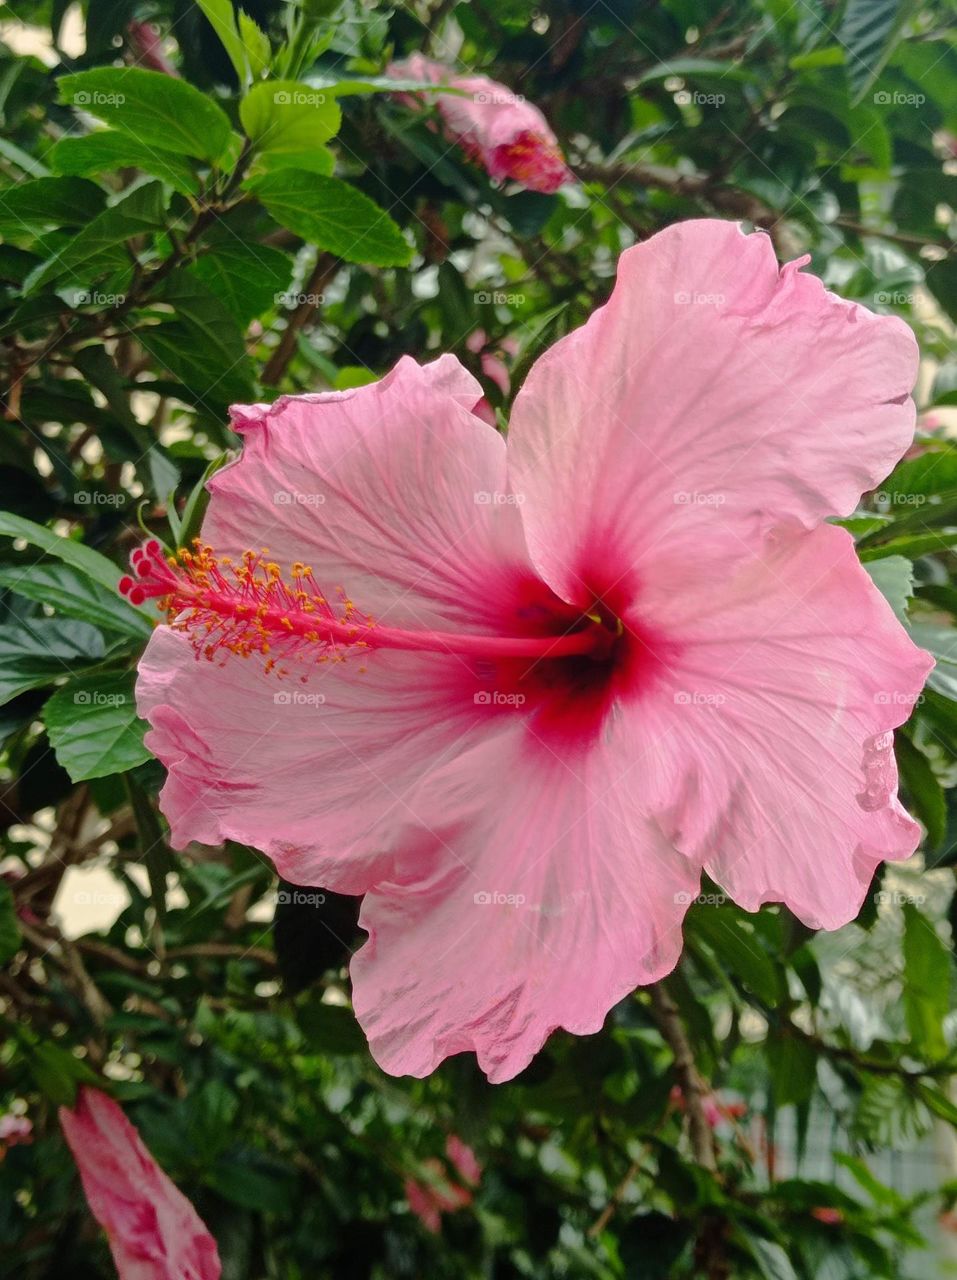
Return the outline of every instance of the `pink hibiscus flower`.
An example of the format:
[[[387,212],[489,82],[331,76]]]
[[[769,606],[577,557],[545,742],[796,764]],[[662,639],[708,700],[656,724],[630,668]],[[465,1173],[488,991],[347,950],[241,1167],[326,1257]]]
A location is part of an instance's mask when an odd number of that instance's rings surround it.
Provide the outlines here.
[[[82,1087],[74,1109],[60,1107],[59,1116],[64,1135],[76,1161],[89,1207],[108,1237],[119,1280],[218,1280],[221,1270],[216,1243],[194,1209],[152,1157],[133,1126],[113,1099],[95,1088]]]
[[[511,379],[506,357],[513,358],[518,354],[519,345],[516,339],[507,336],[499,343],[497,348],[488,344],[487,335],[483,329],[477,329],[470,334],[466,341],[466,346],[469,351],[480,356],[480,365],[483,376],[493,383],[504,397],[510,392]],[[497,424],[495,410],[484,394],[473,408],[473,412],[494,428]]]
[[[456,1135],[450,1135],[446,1144],[446,1154],[450,1165],[458,1176],[459,1181],[450,1179],[448,1171],[440,1160],[434,1158],[423,1162],[433,1180],[426,1182],[411,1178],[406,1180],[404,1188],[409,1206],[429,1231],[437,1234],[440,1230],[442,1214],[459,1210],[472,1202],[473,1197],[471,1189],[478,1185],[481,1177],[481,1167],[471,1148]]]
[[[705,870],[747,911],[781,900],[811,927],[836,928],[856,916],[878,862],[910,855],[920,830],[898,804],[893,739],[930,667],[859,563],[849,533],[823,521],[852,511],[902,455],[912,437],[916,342],[903,322],[839,300],[793,263],[779,270],[768,237],[711,219],[677,225],[623,254],[611,300],[539,359],[515,399],[508,443],[472,413],[481,389],[450,355],[422,367],[406,357],[379,384],[234,410],[245,452],[213,477],[202,548],[169,566],[154,543],[134,554],[134,576],[120,584],[133,600],[164,596],[173,622],[155,631],[139,667],[138,707],[152,727],[146,742],[170,771],[161,799],[175,847],[234,839],[265,851],[287,880],[365,895],[360,922],[370,938],[352,960],[355,1009],[377,1060],[389,1072],[427,1075],[445,1056],[472,1049],[493,1082],[516,1075],[556,1027],[593,1034],[616,1001],[671,971],[681,951],[681,920]]]
[[[503,85],[484,76],[464,76],[417,53],[388,67],[389,74],[397,78],[447,85],[463,92],[459,94],[431,94],[450,139],[458,144],[496,180],[511,179],[534,191],[551,193],[573,178],[566,165],[556,138],[540,111]],[[401,96],[417,106],[423,105],[408,95]]]

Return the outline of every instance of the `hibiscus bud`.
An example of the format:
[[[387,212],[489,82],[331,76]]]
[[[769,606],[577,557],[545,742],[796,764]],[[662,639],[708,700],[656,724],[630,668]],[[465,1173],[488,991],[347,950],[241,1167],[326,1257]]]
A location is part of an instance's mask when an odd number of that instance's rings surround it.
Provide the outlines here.
[[[89,1208],[106,1233],[120,1280],[219,1280],[221,1269],[216,1243],[191,1204],[152,1157],[136,1130],[116,1102],[96,1088],[84,1087],[79,1091],[74,1109],[60,1107],[59,1116],[64,1135],[77,1164]]]

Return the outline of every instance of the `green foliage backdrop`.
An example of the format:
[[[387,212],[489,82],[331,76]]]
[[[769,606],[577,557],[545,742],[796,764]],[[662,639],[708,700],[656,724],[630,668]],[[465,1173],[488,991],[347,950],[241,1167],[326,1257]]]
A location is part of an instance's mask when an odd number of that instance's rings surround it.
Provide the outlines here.
[[[310,1277],[728,1277],[773,1280],[943,1274],[934,1223],[957,1198],[944,1168],[918,1194],[882,1183],[871,1158],[957,1121],[952,901],[957,840],[956,448],[946,429],[956,400],[957,54],[950,4],[906,0],[550,1],[415,4],[248,1],[238,23],[228,0],[117,0],[73,6],[25,2],[0,8],[0,348],[6,373],[0,440],[0,857],[0,1107],[32,1118],[34,1142],[9,1147],[0,1165],[0,1254],[11,1277],[110,1277],[109,1254],[87,1211],[54,1115],[82,1081],[108,1081],[158,1158],[198,1207],[220,1244],[226,1280]],[[849,524],[868,569],[939,665],[897,741],[905,799],[927,828],[921,866],[880,877],[858,922],[832,937],[815,936],[780,907],[749,916],[715,893],[690,908],[683,964],[665,984],[625,999],[594,1038],[558,1036],[514,1084],[490,1088],[467,1057],[451,1060],[426,1082],[387,1078],[373,1064],[349,1006],[346,958],[358,941],[355,901],[328,894],[303,902],[247,847],[170,852],[155,802],[163,771],[146,750],[131,697],[133,668],[152,623],[115,593],[116,577],[145,529],[178,546],[194,537],[203,511],[203,481],[239,443],[226,426],[228,404],[360,384],[384,374],[400,355],[453,351],[475,372],[504,424],[509,396],[483,369],[480,351],[505,353],[514,389],[533,358],[607,296],[620,250],[672,222],[695,216],[735,217],[768,230],[781,257],[811,252],[812,268],[843,296],[908,319],[925,352],[920,443]],[[501,80],[544,110],[579,181],[551,196],[495,185],[383,80],[389,61],[418,50]],[[470,1142],[484,1168],[474,1199],[430,1234],[407,1207],[406,1179],[431,1180],[451,1132]],[[794,1162],[823,1114],[846,1136],[830,1177]],[[689,1124],[685,1101],[713,1091],[725,1109],[713,1130]],[[108,928],[72,927],[84,908],[107,906]],[[776,1145],[790,1133],[785,1173]]]

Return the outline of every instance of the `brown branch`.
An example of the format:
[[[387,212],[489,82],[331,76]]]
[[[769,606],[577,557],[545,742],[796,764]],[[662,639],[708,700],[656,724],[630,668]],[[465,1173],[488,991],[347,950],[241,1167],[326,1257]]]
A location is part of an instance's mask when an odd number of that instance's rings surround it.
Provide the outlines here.
[[[211,943],[189,945],[171,949],[167,951],[165,959],[169,961],[190,957],[216,957],[249,958],[271,967],[276,967],[277,963],[275,953],[265,948],[254,946],[245,947],[239,944],[209,942]]]
[[[633,1160],[624,1176],[616,1188],[608,1202],[595,1222],[588,1230],[588,1237],[594,1239],[598,1237],[606,1227],[623,1200],[632,1181],[640,1170],[641,1166],[640,1160]]]
[[[674,1070],[684,1097],[689,1123],[689,1135],[696,1162],[711,1172],[718,1171],[714,1135],[705,1114],[704,1103],[708,1090],[697,1068],[692,1049],[677,1007],[661,981],[649,988],[652,1012],[661,1034],[671,1050],[674,1058]]]
[[[884,239],[908,247],[916,248],[933,247],[943,248],[949,253],[953,253],[955,246],[953,241],[943,238],[930,238],[908,233],[888,230],[860,223],[850,218],[840,215],[834,220],[837,225],[857,235]]]
[[[277,386],[284,374],[294,354],[298,334],[316,313],[323,290],[339,268],[340,260],[329,253],[320,253],[309,278],[302,290],[305,299],[297,307],[290,317],[279,341],[263,370],[262,381],[267,386]],[[317,298],[315,302],[308,299]]]

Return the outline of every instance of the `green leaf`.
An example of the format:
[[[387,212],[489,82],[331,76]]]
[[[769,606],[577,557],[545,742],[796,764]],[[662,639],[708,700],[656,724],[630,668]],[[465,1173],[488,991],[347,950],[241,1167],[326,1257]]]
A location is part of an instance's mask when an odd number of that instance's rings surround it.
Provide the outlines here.
[[[323,1054],[348,1055],[367,1052],[367,1042],[352,1010],[340,1005],[325,1004],[315,998],[300,1006],[297,1015],[297,1020],[312,1052]]]
[[[922,1081],[917,1081],[917,1091],[924,1102],[933,1112],[952,1126],[957,1127],[957,1107],[940,1089]]]
[[[323,145],[338,132],[341,122],[341,111],[333,95],[296,81],[266,81],[254,84],[239,106],[240,118],[246,132],[258,151],[273,152],[308,152]]]
[[[73,539],[61,536],[46,528],[20,516],[0,511],[0,535],[21,539],[82,571],[87,576],[109,590],[115,590],[122,572],[115,564],[100,553]]]
[[[142,345],[201,401],[210,401],[216,406],[242,400],[252,395],[254,383],[252,364],[246,353],[242,331],[228,307],[188,269],[182,269],[168,276],[159,299],[173,307],[176,318],[151,327],[143,327],[138,330],[138,337]]]
[[[19,693],[31,688],[47,685],[57,679],[76,674],[76,670],[102,659],[106,651],[102,633],[86,622],[46,618],[33,618],[0,626],[0,705],[9,701]]]
[[[949,1011],[952,974],[950,954],[931,921],[912,903],[905,903],[902,909],[904,918],[903,951],[904,966],[903,981],[903,1003],[914,1051],[919,1056],[933,1060],[945,1057],[948,1047],[943,1031],[943,1021]]]
[[[911,634],[916,644],[930,652],[936,660],[936,665],[929,675],[927,681],[928,687],[957,702],[957,629],[947,626],[916,622],[911,625]]]
[[[108,631],[116,632],[140,641],[149,636],[152,630],[148,617],[130,606],[115,587],[108,589],[93,581],[82,571],[67,564],[42,563],[19,566],[0,566],[0,586],[52,608],[60,615],[81,620]]]
[[[29,1046],[27,1050],[31,1070],[38,1088],[56,1106],[74,1107],[78,1088],[85,1084],[102,1087],[103,1082],[97,1077],[88,1064],[57,1044],[46,1040]]]
[[[848,0],[838,36],[846,54],[846,71],[853,105],[860,102],[877,78],[894,49],[902,26],[913,6],[907,0]]]
[[[147,182],[133,189],[117,203],[107,208],[73,237],[30,278],[29,287],[33,292],[50,280],[67,275],[81,283],[113,267],[129,266],[131,258],[125,246],[126,241],[162,226],[165,214],[165,199],[163,185],[158,182]]]
[[[879,545],[859,546],[859,556],[864,565],[890,557],[905,556],[911,559],[916,559],[936,551],[947,549],[957,544],[957,532],[944,533],[928,532],[929,533],[898,537]],[[890,528],[895,527],[893,521]]]
[[[808,1101],[813,1093],[816,1081],[817,1054],[813,1046],[800,1036],[785,1029],[778,1032],[770,1033],[765,1046],[767,1055],[774,1101],[777,1106],[799,1105]]]
[[[271,172],[281,169],[295,169],[324,176],[330,176],[335,170],[335,158],[331,150],[325,146],[319,146],[306,151],[267,151],[258,153],[255,159],[252,171],[253,180],[262,173]]]
[[[188,161],[170,151],[159,151],[130,135],[107,129],[83,136],[62,138],[54,147],[49,156],[51,167],[59,174],[88,176],[94,174],[111,173],[121,168],[132,167],[163,180],[183,195],[193,195],[199,190],[199,180]]]
[[[269,67],[272,55],[272,50],[268,36],[241,7],[238,11],[239,30],[243,48],[249,64],[251,74],[254,80],[263,74]]]
[[[49,739],[58,760],[74,782],[125,772],[150,758],[150,751],[142,744],[146,725],[137,716],[133,690],[134,678],[132,672],[87,677],[72,682],[57,691],[44,705],[43,716]]]
[[[212,98],[182,80],[164,73],[133,67],[120,68],[99,68],[60,77],[59,81],[60,101],[77,107],[105,121],[117,130],[161,151],[169,151],[215,162],[229,145],[231,129],[228,117]]]
[[[942,843],[946,832],[947,812],[945,795],[926,756],[916,747],[907,734],[899,730],[895,735],[895,752],[902,782],[906,788],[917,815],[927,830],[927,843],[930,849],[938,849]]]
[[[237,31],[232,0],[198,0],[198,4],[219,38],[233,66],[240,84],[244,84],[247,80],[250,72],[243,40]]]
[[[766,1005],[774,1008],[786,994],[780,973],[751,926],[734,908],[705,905],[692,907],[687,916],[687,932],[690,937],[704,940],[725,968],[733,974]]]
[[[7,964],[18,951],[21,943],[21,933],[17,918],[12,890],[6,880],[0,880],[0,966]]]
[[[913,594],[914,578],[912,561],[903,556],[888,556],[865,565],[866,570],[878,588],[891,605],[898,619],[906,623],[908,619],[907,608]]]
[[[387,213],[356,189],[337,179],[283,169],[258,178],[252,186],[256,196],[279,223],[322,249],[327,250],[348,261],[384,266],[405,266],[411,261],[412,250],[397,225]]]
[[[210,497],[207,485],[208,479],[227,462],[229,455],[224,452],[210,462],[188,496],[181,515],[177,517],[178,527],[175,533],[177,548],[188,547],[199,533],[200,528]]]
[[[279,250],[266,245],[237,241],[223,241],[202,256],[188,270],[224,303],[242,327],[266,312],[285,305],[293,266],[292,260]]]
[[[5,232],[51,228],[83,226],[101,212],[106,202],[106,193],[98,186],[79,177],[44,177],[5,188],[0,193],[0,228]]]

